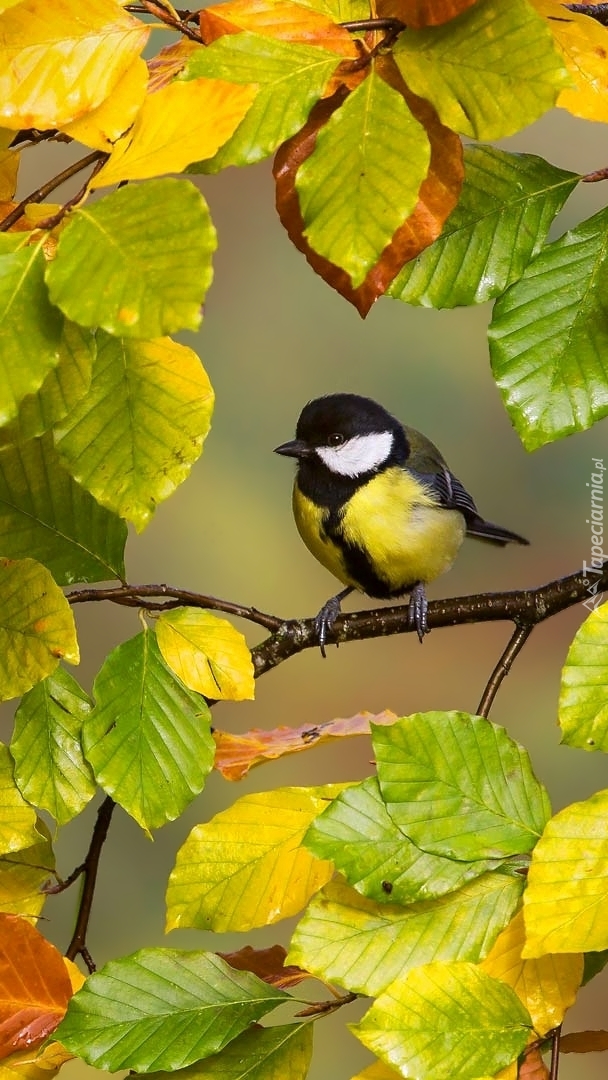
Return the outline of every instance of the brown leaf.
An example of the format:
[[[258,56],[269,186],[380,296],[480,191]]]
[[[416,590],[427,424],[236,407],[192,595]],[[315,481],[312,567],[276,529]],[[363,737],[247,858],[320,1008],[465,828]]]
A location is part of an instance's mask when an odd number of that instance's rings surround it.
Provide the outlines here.
[[[259,949],[255,949],[248,945],[234,952],[216,954],[232,967],[239,970],[252,972],[269,985],[284,988],[294,986],[306,979],[311,977],[307,972],[295,966],[285,966],[284,961],[288,951],[282,946],[277,944],[270,947]]]
[[[152,93],[161,89],[172,81],[182,71],[191,55],[201,47],[194,42],[183,37],[176,43],[162,48],[157,55],[147,61],[149,75],[148,92]]]
[[[518,1080],[549,1080],[549,1072],[538,1047],[536,1047],[527,1054],[519,1068],[518,1076]]]
[[[589,1030],[570,1033],[562,1036],[560,1042],[560,1051],[564,1053],[582,1053],[602,1051],[608,1050],[608,1031],[603,1029],[598,1030]]]
[[[377,59],[378,70],[389,85],[402,94],[415,117],[426,129],[431,144],[431,158],[429,171],[420,189],[418,202],[413,212],[396,231],[392,239],[361,285],[355,290],[347,273],[314,251],[304,236],[304,226],[295,185],[297,171],[314,150],[318,133],[347,96],[348,90],[342,85],[331,97],[323,99],[313,109],[305,126],[277,150],[273,169],[276,185],[276,202],[278,214],[292,242],[305,256],[314,271],[356,307],[362,317],[366,316],[374,303],[386,290],[406,262],[416,257],[440,235],[444,222],[457,204],[464,175],[462,145],[458,136],[441,124],[432,106],[409,91],[391,57],[387,55]]]
[[[218,730],[214,732],[216,747],[215,767],[227,780],[236,781],[242,779],[251,768],[266,761],[302,751],[335,738],[369,734],[371,721],[378,724],[392,724],[397,718],[392,712],[387,711],[376,715],[364,712],[345,719],[336,719],[316,725],[306,725],[296,728],[285,726],[270,730],[254,729],[239,736]]]
[[[357,48],[349,32],[335,23],[325,15],[303,5],[286,0],[230,0],[218,6],[205,8],[200,15],[201,34],[206,45],[226,34],[233,34],[246,30],[288,42],[319,46],[345,57],[358,57]]]
[[[410,28],[416,29],[428,26],[436,26],[449,21],[472,6],[478,0],[377,0],[376,9],[378,17],[389,17],[396,18],[403,22]]]
[[[17,1051],[40,1044],[57,1027],[65,1012],[73,990],[62,955],[26,919],[19,916],[0,914],[0,1058],[5,1058]]]

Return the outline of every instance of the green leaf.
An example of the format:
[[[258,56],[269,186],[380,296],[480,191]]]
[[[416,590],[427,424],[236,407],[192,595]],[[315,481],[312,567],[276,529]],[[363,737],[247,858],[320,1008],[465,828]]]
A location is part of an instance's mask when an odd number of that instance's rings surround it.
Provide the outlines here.
[[[606,914],[608,897],[608,789],[596,793],[587,800],[567,806],[549,821],[533,853],[524,900],[524,912],[526,931],[526,946],[522,953],[523,958],[542,956],[547,953],[563,953],[599,951],[608,949],[608,919]]]
[[[189,181],[167,178],[131,184],[73,212],[60,237],[55,258],[48,266],[46,277],[52,301],[73,321],[84,326],[100,326],[110,333],[123,337],[152,338],[183,329],[196,330],[201,323],[201,306],[212,278],[211,258],[216,246],[216,236],[204,198]]]
[[[425,129],[411,113],[403,97],[371,69],[367,77],[346,99],[319,131],[314,150],[296,173],[296,185],[305,226],[304,234],[315,251],[343,269],[350,275],[354,287],[358,287],[378,260],[395,232],[416,206],[420,187],[428,171],[430,160],[430,143]]]
[[[135,342],[100,334],[90,391],[55,429],[56,445],[62,460],[74,478],[102,504],[132,522],[140,531],[148,524],[158,502],[166,499],[187,476],[193,463],[199,456],[210,425],[214,396],[208,377],[197,356],[192,350],[169,339]]]
[[[372,740],[377,763],[380,788],[390,816],[417,846],[432,853],[459,860],[469,860],[504,857],[530,851],[536,842],[550,814],[548,795],[533,773],[527,752],[500,727],[483,718],[460,712],[432,713],[404,717],[391,726],[372,725]]]
[[[195,927],[217,931],[244,930],[272,923],[299,912],[315,892],[331,878],[334,869],[330,863],[318,860],[301,847],[302,838],[311,820],[317,815],[334,793],[331,789],[293,787],[245,796],[207,822],[194,828],[179,851],[167,888],[167,930],[177,927]]]
[[[342,22],[369,18],[370,14],[369,0],[296,0],[303,6],[327,15],[338,23]]]
[[[124,577],[124,551],[127,535],[127,525],[115,515],[98,505],[91,495],[78,485],[64,468],[55,449],[51,435],[41,437],[0,452],[0,553],[13,558],[32,556],[49,568],[58,584],[69,584],[76,581],[97,581]]]
[[[180,1071],[179,1080],[305,1080],[308,1073],[313,1047],[313,1025],[309,1022],[264,1028],[259,1026],[253,1026],[228,1044],[223,1050]],[[164,1073],[155,1073],[150,1075],[155,1080],[168,1080],[174,1074]]]
[[[62,658],[73,664],[80,662],[73,615],[68,602],[46,568],[32,559],[14,561],[0,558],[0,700],[6,700],[23,694],[38,682],[53,672]]]
[[[157,828],[176,818],[202,789],[213,762],[215,745],[209,729],[210,713],[205,700],[185,687],[165,665],[160,654],[154,633],[147,630],[119,646],[108,656],[94,683],[95,709],[85,720],[83,731],[84,752],[99,785],[145,829]]]
[[[490,351],[493,373],[509,415],[526,449],[531,450],[579,430],[584,430],[608,413],[608,259],[608,209],[604,209],[543,249],[530,264],[519,281],[512,285],[496,303],[489,331]]]
[[[63,324],[61,313],[50,303],[44,280],[45,259],[42,250],[42,242],[13,251],[14,243],[0,245],[0,424],[6,423],[16,417],[22,400],[40,388],[50,370],[57,365],[60,358],[60,342]],[[20,234],[21,244],[27,239]]]
[[[95,794],[95,785],[90,769],[84,759],[80,742],[82,726],[92,707],[88,697],[73,678],[60,666],[53,674],[39,683],[23,697],[15,716],[15,726],[10,748],[15,764],[15,779],[23,795],[30,803],[49,812],[61,826],[79,813]]]
[[[562,730],[564,743],[590,751],[600,750],[608,752],[608,602],[593,611],[578,630],[569,649],[561,675],[558,721]],[[603,484],[603,471],[595,474]],[[603,513],[603,500],[598,505],[602,508],[599,513]]]
[[[465,178],[458,205],[446,222],[441,237],[405,266],[388,289],[386,294],[412,304],[438,308],[449,308],[481,303],[502,293],[509,284],[519,278],[532,258],[541,248],[553,219],[579,181],[579,176],[554,167],[535,155],[507,153],[494,147],[470,145],[464,148]]]
[[[235,970],[213,953],[189,952],[167,949],[145,949],[130,956],[111,962],[88,978],[84,986],[70,1001],[66,1016],[54,1034],[63,1046],[92,1065],[105,1070],[133,1069],[137,1072],[179,1069],[219,1051],[253,1023],[288,998],[281,990],[269,986],[251,973]]]
[[[452,891],[497,865],[497,861],[483,860],[460,862],[424,852],[418,848],[390,817],[381,795],[376,777],[369,777],[360,784],[349,786],[313,821],[304,838],[304,843],[318,858],[330,860],[358,892],[373,899],[394,904],[407,904],[414,900],[427,900]]]
[[[290,43],[250,32],[222,36],[207,47],[192,54],[181,77],[186,79],[205,78],[221,79],[238,84],[257,83],[260,88],[255,100],[234,134],[213,157],[190,166],[189,172],[215,173],[229,165],[243,166],[257,162],[268,156],[281,144],[303,127],[313,106],[322,95],[328,81],[340,62],[340,56],[322,48]]]
[[[32,846],[10,853],[0,855],[0,912],[35,917],[40,914],[46,900],[46,894],[40,889],[53,875],[55,860],[48,831],[42,820],[38,819],[36,826],[37,834],[36,841]]]
[[[511,0],[507,5],[500,0],[478,0],[475,4],[459,16],[439,26],[418,30],[409,29],[401,34],[394,48],[394,57],[410,90],[433,104],[443,124],[453,130],[478,139],[497,139],[517,132],[540,117],[554,105],[561,89],[570,86],[570,77],[547,24],[526,0]]]
[[[59,363],[48,374],[37,392],[22,399],[16,418],[0,429],[0,448],[37,437],[49,430],[59,420],[63,418],[86,393],[90,385],[92,361],[95,354],[95,339],[92,334],[73,323],[64,320],[63,333],[59,343]]]
[[[35,810],[26,802],[15,784],[13,773],[13,762],[8,749],[5,745],[0,744],[0,855],[23,851],[40,843],[41,835],[37,828],[37,818]]]
[[[487,975],[470,963],[432,963],[410,972],[407,978],[396,981],[374,1004],[360,1023],[348,1025],[354,1034],[374,1053],[405,1076],[443,1080],[466,1080],[483,1076],[492,1076],[515,1060],[524,1048],[532,1028],[530,1016],[511,987]]]
[[[481,960],[486,956],[498,935],[510,920],[524,889],[524,879],[496,873],[487,873],[457,891],[435,900],[420,901],[403,907],[367,900],[339,880],[328,883],[310,902],[294,933],[287,962],[298,965],[329,982],[335,982],[351,990],[375,996],[401,974],[430,961]]]

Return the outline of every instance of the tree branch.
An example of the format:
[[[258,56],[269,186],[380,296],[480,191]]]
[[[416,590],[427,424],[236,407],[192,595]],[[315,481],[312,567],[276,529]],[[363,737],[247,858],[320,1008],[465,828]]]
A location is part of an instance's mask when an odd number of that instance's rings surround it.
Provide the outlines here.
[[[535,589],[500,593],[488,593],[430,602],[428,612],[428,629],[481,622],[512,621],[519,628],[528,628],[528,633],[535,626],[559,612],[591,598],[593,607],[600,603],[602,590],[608,589],[608,562],[605,562],[594,583],[595,593],[589,593],[589,580],[582,571],[554,581]],[[408,623],[408,604],[339,616],[332,629],[331,636],[334,643],[339,644],[351,641],[413,632]],[[252,650],[256,678],[301,651],[318,646],[314,618],[284,622],[279,629]]]
[[[108,795],[99,808],[96,822],[91,839],[91,843],[82,867],[84,881],[74,933],[65,954],[68,959],[73,960],[81,954],[89,972],[95,971],[95,965],[91,957],[86,944],[86,938],[90,917],[102,847],[106,839],[115,804]]]

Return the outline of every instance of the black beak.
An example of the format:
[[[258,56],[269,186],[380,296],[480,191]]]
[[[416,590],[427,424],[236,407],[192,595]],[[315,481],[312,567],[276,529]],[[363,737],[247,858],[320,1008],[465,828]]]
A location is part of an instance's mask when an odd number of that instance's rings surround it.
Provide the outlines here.
[[[301,440],[296,439],[285,443],[275,448],[273,452],[283,456],[287,456],[297,458],[305,458],[311,456],[313,450],[308,444]]]

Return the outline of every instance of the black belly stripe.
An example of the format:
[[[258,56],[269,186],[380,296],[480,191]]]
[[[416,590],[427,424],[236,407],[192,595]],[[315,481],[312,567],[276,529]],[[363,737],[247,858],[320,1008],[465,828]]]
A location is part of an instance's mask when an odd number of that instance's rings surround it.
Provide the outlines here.
[[[363,549],[344,540],[341,527],[343,511],[331,511],[324,517],[322,530],[339,549],[342,555],[345,567],[349,575],[359,586],[364,593],[372,598],[383,599],[397,598],[410,591],[417,582],[408,582],[396,588],[377,575],[367,552]]]

